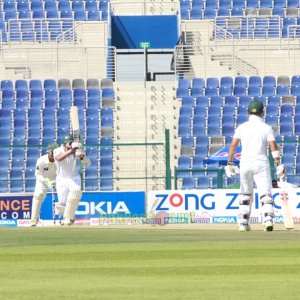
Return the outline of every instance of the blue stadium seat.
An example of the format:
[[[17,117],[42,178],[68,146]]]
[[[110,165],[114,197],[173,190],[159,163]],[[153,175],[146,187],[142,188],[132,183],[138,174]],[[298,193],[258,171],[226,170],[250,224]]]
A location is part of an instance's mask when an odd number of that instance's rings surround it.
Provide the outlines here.
[[[16,92],[18,90],[23,90],[28,91],[28,86],[27,81],[22,79],[19,79],[15,81],[15,88]]]
[[[210,107],[215,106],[215,107],[219,107],[219,109],[222,105],[223,107],[223,98],[222,96],[212,95],[211,98],[210,103]]]
[[[95,109],[94,107],[88,107],[86,110],[86,118],[91,117],[98,118],[99,114],[99,109]]]
[[[277,85],[276,90],[276,94],[279,95],[284,96],[282,95],[287,95],[291,94],[289,92],[289,87],[285,85]]]
[[[272,0],[260,0],[260,7],[265,8],[272,8],[273,6]]]
[[[232,7],[231,12],[231,16],[243,16],[244,14],[244,9],[240,7]]]
[[[210,180],[208,176],[203,173],[201,174],[199,174],[197,180],[197,188],[200,189],[209,189],[210,187]]]
[[[293,126],[292,124],[284,124],[280,125],[280,134],[283,135],[289,135],[294,133]]]
[[[100,15],[98,10],[90,10],[92,11],[87,11],[87,20],[90,21],[100,21]]]
[[[207,129],[207,135],[210,136],[219,136],[220,134],[220,126],[219,124],[211,123],[213,124],[208,124]]]
[[[263,86],[270,86],[275,87],[276,85],[276,80],[275,76],[270,76],[271,75],[267,76],[264,76],[263,79]]]
[[[225,76],[221,77],[220,81],[220,85],[223,86],[228,86],[232,88],[233,88],[233,78],[230,76]]]
[[[32,18],[35,19],[44,19],[45,17],[45,12],[41,9],[42,10],[37,10],[32,12]]]
[[[209,102],[210,102],[209,98],[206,96],[198,96],[200,97],[196,97],[196,107],[200,107],[198,106],[204,107],[209,106]]]
[[[289,104],[282,104],[280,107],[280,115],[283,114],[285,114],[291,116],[293,115],[293,111],[294,109],[293,105]]]
[[[202,88],[194,87],[192,87],[191,90],[191,96],[194,97],[198,97],[203,95],[204,91]]]
[[[192,87],[195,87],[204,89],[205,87],[205,80],[202,78],[193,78],[192,81]]]
[[[185,117],[181,117],[179,120],[178,129],[178,136],[180,137],[188,135],[191,135],[191,122],[189,118],[189,120]],[[185,119],[186,121],[183,120]],[[189,123],[187,122],[189,121]]]
[[[206,1],[206,8],[212,8],[216,9],[218,6],[218,4],[219,0],[209,0],[211,1]]]
[[[179,87],[176,90],[176,98],[180,98],[185,97],[190,95],[190,93],[189,89],[188,89],[184,87],[183,88]]]
[[[63,19],[65,18],[66,19],[71,19],[73,18],[73,14],[71,10],[70,10],[64,9],[66,10],[61,10],[59,13],[59,17]],[[68,21],[67,23],[63,23],[64,27],[63,25],[63,31],[65,31],[72,28],[72,23],[71,25]]]
[[[182,136],[181,139],[181,143],[180,154],[183,155],[188,156],[192,156],[194,153],[194,137],[189,135],[190,136]]]
[[[191,81],[189,79],[183,78],[179,78],[178,81],[178,88],[182,88],[189,89],[191,88]]]
[[[59,93],[58,98],[59,96],[59,102],[63,102],[72,103],[73,101],[72,94],[72,90],[70,89],[59,89]],[[56,92],[54,93],[53,91],[53,98],[55,94],[56,98],[57,96]]]
[[[246,3],[246,7],[249,8],[258,8],[260,5],[259,0],[247,0]]]
[[[232,95],[232,87],[228,86],[220,86],[219,90],[219,94],[222,96],[227,96]]]
[[[196,136],[201,136],[206,134],[206,130],[204,125],[203,127],[203,124],[194,124],[192,128],[192,135],[198,137]],[[189,132],[190,134],[190,131]]]
[[[299,6],[299,1],[297,0],[287,0],[287,7],[290,7],[299,8],[300,4]]]
[[[278,113],[278,106],[275,102],[274,104],[272,103],[271,105],[271,103],[267,105],[266,108],[266,115],[276,115],[277,117]]]
[[[14,89],[13,83],[12,80],[2,80],[1,83],[1,89],[2,91],[7,90],[13,91]]]
[[[203,173],[198,171],[198,172],[195,170],[204,170],[203,160],[207,155],[207,146],[206,149],[206,153],[205,151],[205,147],[203,146],[202,145],[203,150],[199,151],[199,154],[201,151],[204,155],[195,156],[193,159],[192,163],[192,167],[193,171],[192,172],[194,176],[197,174],[203,174]]]
[[[191,118],[193,113],[193,109],[192,107],[182,106],[181,106],[179,110],[179,117],[185,116],[186,117]]]
[[[267,97],[272,96],[274,95],[275,91],[274,86],[270,85],[263,85],[262,90],[262,95]]]
[[[283,8],[286,7],[286,0],[274,0],[274,7],[279,7]]]
[[[110,178],[109,175],[105,175],[104,173],[104,178],[100,178],[100,190],[103,191],[109,191],[113,190],[113,178]],[[101,173],[101,170],[100,171]]]
[[[248,80],[246,76],[245,76],[239,75],[241,76],[236,76],[235,79],[234,85],[237,85],[247,87],[248,85]]]
[[[300,85],[300,75],[293,75],[291,80],[291,84],[294,85],[295,84]]]
[[[236,107],[234,106],[224,106],[222,111],[223,117],[228,116],[234,116],[235,114]]]
[[[221,135],[226,136],[233,136],[235,128],[234,127],[234,123],[230,124],[226,124],[222,125],[221,130]]]
[[[189,156],[180,156],[178,159],[178,168],[177,177],[181,178],[188,177],[190,173],[191,172],[187,171],[191,169],[191,157]]]
[[[250,95],[243,95],[245,96],[240,96],[239,99],[239,105],[242,106],[248,106],[250,102],[252,99]],[[248,92],[249,94],[249,89]]]
[[[299,96],[300,94],[300,84],[292,84],[291,89],[291,94],[295,96]]]
[[[238,98],[235,96],[226,96],[224,100],[224,106],[230,106],[234,107],[237,106]]]
[[[101,135],[104,136],[113,136],[114,130],[114,122],[112,118],[102,118],[101,121]]]
[[[86,21],[86,17],[87,18],[85,10],[75,10],[74,13],[74,20],[77,21]]]
[[[86,90],[84,89],[74,89],[73,92],[73,99],[74,105],[79,107],[82,108],[86,108]]]
[[[265,120],[266,123],[270,125],[278,125],[278,117],[277,115],[273,115],[269,114],[270,115],[266,115]]]
[[[223,115],[222,120],[221,118],[221,122],[222,126],[229,124],[230,125],[234,125],[235,118],[234,115],[229,115],[230,114],[226,115]]]
[[[219,94],[218,89],[219,88],[213,87],[209,87],[208,85],[205,89],[205,95],[208,96],[215,96]]]
[[[268,105],[275,105],[279,106],[281,102],[281,97],[278,95],[272,95],[274,96],[269,96],[267,102]]]
[[[208,107],[208,117],[214,117],[216,121],[216,117],[220,117],[221,113],[221,109],[219,105],[215,105],[217,106],[212,106]],[[219,121],[218,119],[217,121]]]
[[[194,189],[196,188],[196,184],[195,179],[193,176],[189,176],[187,177],[183,177],[182,182],[182,190],[187,190]]]
[[[248,121],[249,118],[248,115],[245,114],[241,114],[237,116],[236,124],[239,125],[247,121]]]
[[[208,156],[208,145],[197,145],[195,148],[195,157],[193,158],[197,157],[202,159],[202,160],[206,157]],[[193,168],[194,166],[194,162],[195,162],[193,159]],[[201,160],[201,162],[203,168],[203,163]]]
[[[262,85],[262,81],[261,77],[256,75],[253,75],[249,77],[249,87],[252,86],[257,86],[261,87]]]
[[[247,94],[247,88],[245,86],[241,85],[235,85],[234,88],[233,93],[234,95],[239,97]]]
[[[206,147],[209,143],[209,137],[208,139],[207,135],[200,135],[196,136],[196,146],[202,145],[206,145]]]
[[[42,91],[43,89],[42,83],[41,80],[33,79],[31,81],[30,79],[29,86],[29,90],[31,91],[35,90]]]
[[[231,0],[219,0],[219,7],[230,9],[231,7]]]
[[[55,80],[53,79],[45,79],[44,82],[44,88],[45,92],[47,90],[57,90],[57,84]]]
[[[18,192],[22,192],[23,190],[23,174],[22,170],[15,169],[17,170],[10,170],[9,174],[10,180],[10,192],[14,192],[12,193]]]
[[[191,96],[186,96],[188,97],[183,97],[181,103],[182,106],[190,107],[190,108],[194,107],[195,102],[193,97]]]
[[[217,11],[217,16],[221,16],[225,17],[226,16],[230,16],[230,9],[225,7],[219,7],[219,9]]]
[[[220,88],[219,87],[219,79],[215,77],[208,77],[206,81],[206,87]]]

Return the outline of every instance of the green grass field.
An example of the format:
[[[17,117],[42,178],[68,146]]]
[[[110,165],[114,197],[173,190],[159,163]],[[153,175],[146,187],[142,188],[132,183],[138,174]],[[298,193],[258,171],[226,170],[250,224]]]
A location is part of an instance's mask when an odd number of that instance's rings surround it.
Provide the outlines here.
[[[185,229],[175,229],[170,225],[163,228],[156,227],[136,228],[93,228],[0,228],[0,298],[4,300],[51,299],[162,299],[221,299],[240,300],[255,299],[265,300],[272,299],[300,299],[300,230],[289,231],[281,230],[271,232],[255,231],[240,233],[232,229],[227,230]]]

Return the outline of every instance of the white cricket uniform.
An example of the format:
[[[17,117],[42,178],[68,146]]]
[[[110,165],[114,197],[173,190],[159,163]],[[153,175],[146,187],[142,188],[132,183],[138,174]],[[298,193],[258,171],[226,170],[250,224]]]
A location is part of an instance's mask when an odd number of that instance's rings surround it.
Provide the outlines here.
[[[43,194],[44,199],[45,198],[48,188],[48,187],[45,182],[45,179],[48,178],[52,181],[55,181],[56,177],[56,166],[54,162],[50,162],[48,156],[48,154],[47,154],[37,158],[35,174],[36,180],[35,190],[34,195]]]
[[[272,193],[271,192],[272,184],[269,160],[267,152],[268,142],[276,140],[271,126],[267,125],[261,117],[254,115],[250,115],[248,121],[240,125],[236,130],[233,137],[240,140],[242,148],[240,164],[240,179],[241,193],[248,194],[253,192],[254,181],[260,196]]]
[[[250,219],[251,207],[251,199],[253,195],[254,183],[255,183],[260,199],[262,209],[263,223],[265,223],[273,220],[274,214],[273,201],[271,192],[272,184],[270,165],[267,152],[269,142],[275,141],[273,130],[262,118],[256,115],[250,115],[248,121],[240,125],[236,130],[233,137],[240,140],[242,148],[240,164],[240,183],[239,206],[239,225],[247,225]]]
[[[79,162],[75,155],[70,155],[63,160],[59,161],[55,160],[57,170],[56,187],[58,198],[59,204],[66,205],[68,195],[70,190],[81,190],[81,178],[79,172]],[[54,150],[54,157],[61,154],[65,152],[63,144]]]

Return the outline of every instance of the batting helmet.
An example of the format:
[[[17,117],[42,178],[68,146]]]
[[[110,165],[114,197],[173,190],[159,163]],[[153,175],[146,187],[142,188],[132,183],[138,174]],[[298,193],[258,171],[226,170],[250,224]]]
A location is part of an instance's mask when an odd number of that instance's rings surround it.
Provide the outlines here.
[[[263,112],[264,107],[263,103],[259,100],[253,99],[255,100],[252,100],[249,104],[248,109],[248,113],[251,114],[259,114]]]
[[[72,135],[70,134],[68,134],[64,136],[63,139],[63,144],[68,144],[73,142],[74,140]]]

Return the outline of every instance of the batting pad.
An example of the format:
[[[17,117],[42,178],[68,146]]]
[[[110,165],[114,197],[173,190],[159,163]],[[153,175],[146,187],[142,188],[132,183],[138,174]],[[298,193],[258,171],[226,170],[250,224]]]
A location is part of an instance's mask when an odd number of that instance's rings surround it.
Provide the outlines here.
[[[80,201],[82,195],[82,191],[80,190],[70,190],[69,194],[68,194],[66,206],[64,214],[64,219],[70,219],[70,220],[74,219],[76,210]]]

